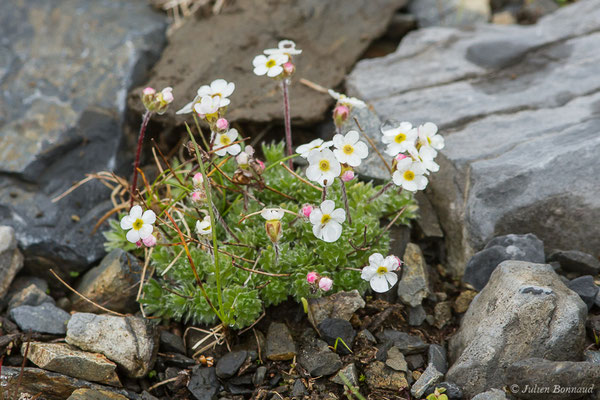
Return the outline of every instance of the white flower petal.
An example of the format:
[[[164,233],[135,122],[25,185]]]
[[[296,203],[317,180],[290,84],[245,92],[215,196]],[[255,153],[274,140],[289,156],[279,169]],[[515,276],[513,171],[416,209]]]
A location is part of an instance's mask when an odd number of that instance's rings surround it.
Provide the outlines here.
[[[387,279],[382,275],[375,275],[370,281],[371,288],[376,292],[378,293],[382,293],[387,292],[390,288]]]
[[[233,144],[235,145],[231,145],[225,149],[227,153],[228,153],[234,156],[240,153],[241,152],[241,148],[240,144]]]
[[[361,278],[364,280],[369,281],[376,275],[377,271],[377,267],[369,266],[367,266],[362,269],[361,274]]]
[[[140,236],[139,231],[132,229],[131,230],[127,232],[126,237],[128,241],[132,243],[136,243],[140,240]]]
[[[340,208],[337,209],[330,213],[331,218],[335,221],[341,224],[346,221],[346,213],[344,209]]]
[[[346,134],[345,139],[346,143],[348,143],[354,145],[359,139],[359,133],[353,129]]]
[[[323,214],[321,210],[319,208],[315,208],[311,213],[309,217],[310,222],[314,225],[320,225]]]
[[[269,69],[265,66],[267,65],[262,65],[255,67],[253,71],[255,75],[261,76],[266,74],[267,73]]]
[[[389,272],[385,274],[384,275],[391,288],[397,283],[398,279],[398,277],[396,273],[392,272]]]
[[[330,222],[326,224],[323,228],[322,232],[324,237],[322,238],[325,242],[329,242],[329,243],[337,241],[341,235],[342,231],[342,226],[338,223],[334,221],[330,221]]]
[[[153,210],[146,210],[143,214],[141,219],[142,219],[144,223],[149,224],[153,224],[156,220],[156,216]]]
[[[142,210],[141,206],[137,205],[136,205],[131,208],[129,215],[133,220],[139,219],[142,215]]]
[[[325,214],[331,214],[335,208],[335,202],[332,200],[326,200],[321,203],[320,208],[324,215]]]
[[[144,239],[152,234],[153,230],[153,226],[149,224],[145,224],[140,228],[139,233],[139,237],[142,239]]]
[[[283,68],[280,66],[275,66],[268,69],[267,76],[271,77],[275,77],[279,75],[283,72]]]
[[[253,63],[252,61],[254,67],[262,66],[266,66],[265,65],[267,61],[267,57],[264,55],[258,55],[253,59]]]
[[[369,258],[369,264],[374,267],[377,268],[381,265],[382,265],[384,260],[383,256],[379,253],[373,253]]]

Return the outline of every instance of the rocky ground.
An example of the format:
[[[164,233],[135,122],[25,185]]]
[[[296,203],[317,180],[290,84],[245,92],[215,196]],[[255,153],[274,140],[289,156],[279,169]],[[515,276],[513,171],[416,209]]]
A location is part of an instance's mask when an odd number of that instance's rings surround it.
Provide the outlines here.
[[[0,47],[0,130],[3,136],[0,162],[0,397],[6,390],[41,399],[340,399],[348,396],[341,374],[368,399],[420,399],[442,386],[450,399],[598,399],[600,383],[600,245],[597,232],[600,135],[598,53],[600,46],[600,0],[581,0],[560,10],[555,1],[481,0],[437,2],[433,0],[376,0],[284,2],[234,2],[212,17],[203,10],[166,38],[167,18],[142,0],[124,2],[67,0],[48,2],[29,0],[15,4],[0,2],[0,29],[5,39]],[[105,255],[95,224],[110,208],[110,190],[97,181],[87,182],[64,199],[52,201],[86,174],[111,169],[126,176],[139,113],[139,87],[174,85],[177,102],[185,103],[199,85],[219,76],[236,82],[239,107],[232,116],[256,141],[282,137],[278,96],[261,80],[249,78],[252,55],[285,35],[304,48],[298,76],[328,87],[345,88],[373,105],[356,116],[373,138],[384,120],[437,121],[446,140],[441,169],[424,195],[418,195],[421,217],[412,228],[394,228],[392,250],[406,261],[401,281],[389,294],[363,297],[351,292],[311,301],[308,314],[292,302],[270,309],[251,330],[227,333],[228,344],[210,345],[216,336],[176,323],[163,324],[142,317],[136,302],[142,266],[136,258],[118,250]],[[329,132],[330,99],[296,82],[292,89],[293,122],[298,142]],[[167,151],[177,142],[181,120],[170,112],[149,129]],[[386,179],[375,156],[362,166],[363,178]],[[79,292],[112,312],[100,309],[71,292],[49,272],[50,268]],[[189,37],[206,38],[201,44]]]

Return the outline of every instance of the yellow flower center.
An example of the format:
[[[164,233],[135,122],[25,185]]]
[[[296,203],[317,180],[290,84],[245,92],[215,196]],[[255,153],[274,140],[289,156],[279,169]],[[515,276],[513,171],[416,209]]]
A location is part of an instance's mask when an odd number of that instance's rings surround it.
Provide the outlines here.
[[[388,272],[387,268],[383,266],[379,266],[377,270],[377,274],[382,275]]]
[[[136,219],[136,220],[133,224],[133,229],[136,230],[140,230],[144,224],[144,221],[141,219]]]
[[[331,220],[331,216],[328,214],[324,214],[321,219],[321,224],[325,224]]]
[[[319,167],[321,171],[325,172],[329,170],[330,168],[330,164],[328,160],[321,160],[319,163]]]
[[[396,138],[394,139],[396,143],[401,143],[406,140],[406,135],[404,133],[400,133],[394,137]]]
[[[223,145],[229,145],[231,143],[231,139],[227,136],[226,135],[222,135],[220,139],[220,143]]]
[[[343,146],[343,152],[348,155],[352,154],[354,151],[354,150],[353,146],[347,144]]]
[[[403,175],[404,179],[408,181],[412,181],[415,177],[415,175],[413,171],[408,170],[406,171],[405,171]]]
[[[266,62],[266,66],[267,68],[271,68],[275,66],[276,66],[276,61],[272,59],[270,59]]]

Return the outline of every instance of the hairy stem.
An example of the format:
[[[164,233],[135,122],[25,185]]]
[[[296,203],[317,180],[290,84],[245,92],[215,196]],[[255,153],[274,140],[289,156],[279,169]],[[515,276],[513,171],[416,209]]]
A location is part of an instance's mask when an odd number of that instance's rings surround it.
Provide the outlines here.
[[[284,116],[285,132],[287,151],[287,156],[292,156],[293,153],[292,148],[291,118],[290,114],[289,91],[289,83],[287,79],[283,79],[281,85],[282,83],[283,98]],[[293,169],[292,161],[291,158],[288,162],[289,167]]]
[[[350,212],[348,199],[345,184],[345,183],[341,178],[339,179],[341,186],[341,192],[347,217],[348,217],[348,223],[352,225],[352,221]]]
[[[133,177],[132,180],[131,191],[130,208],[133,207],[137,186],[138,170],[140,160],[141,152],[143,145],[143,141],[145,134],[146,129],[152,113],[147,110],[143,116],[142,124],[141,124],[138,141],[135,160],[134,163]]]

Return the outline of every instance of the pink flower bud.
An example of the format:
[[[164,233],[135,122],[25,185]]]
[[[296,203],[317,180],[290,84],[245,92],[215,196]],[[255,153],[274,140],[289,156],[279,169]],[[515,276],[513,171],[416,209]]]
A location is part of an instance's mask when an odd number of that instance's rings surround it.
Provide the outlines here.
[[[139,240],[135,243],[138,248],[142,247],[142,240]]]
[[[216,126],[218,129],[223,131],[228,129],[229,127],[229,122],[224,118],[219,118],[216,122]]]
[[[290,76],[295,72],[295,68],[294,64],[290,61],[287,61],[283,66],[284,71],[286,75]]]
[[[167,104],[170,104],[174,99],[172,92],[173,89],[170,87],[164,88],[161,92],[162,101]]]
[[[145,87],[147,88],[143,89],[143,95],[152,95],[156,93],[156,90],[154,88],[150,87]]]
[[[258,164],[261,171],[260,172],[264,171],[265,169],[265,165],[263,161],[256,159],[258,160],[255,160]]]
[[[350,111],[348,107],[344,105],[340,104],[339,104],[334,108],[333,115],[334,123],[336,126],[340,126],[348,119]]]
[[[317,279],[318,278],[318,274],[315,272],[309,272],[306,277],[307,281],[309,284],[313,284]]]
[[[395,157],[396,162],[397,161],[399,161],[403,159],[407,158],[407,156],[401,153],[399,154]]]
[[[346,170],[342,175],[341,178],[343,182],[348,182],[352,180],[355,176],[354,171],[350,170]]]
[[[150,235],[142,240],[143,244],[147,246],[148,247],[153,247],[156,245],[157,241],[156,237],[154,235]]]
[[[313,210],[313,206],[309,204],[304,204],[301,210],[302,215],[306,217],[307,218],[309,218]]]
[[[196,191],[192,192],[191,197],[194,202],[203,202],[206,198],[206,196],[203,190],[194,190]]]
[[[196,187],[200,187],[203,183],[203,176],[201,173],[197,173],[192,177],[193,185]]]
[[[332,289],[333,283],[333,282],[330,278],[324,277],[319,280],[319,288],[324,291],[328,291]]]
[[[403,262],[402,261],[399,257],[395,256],[393,257],[398,261],[398,265],[401,266],[402,266]]]

